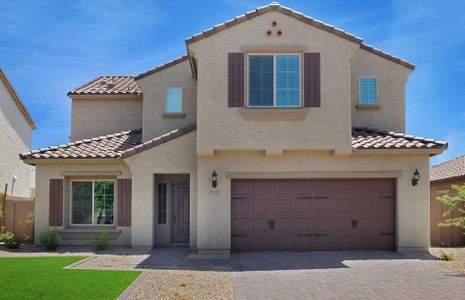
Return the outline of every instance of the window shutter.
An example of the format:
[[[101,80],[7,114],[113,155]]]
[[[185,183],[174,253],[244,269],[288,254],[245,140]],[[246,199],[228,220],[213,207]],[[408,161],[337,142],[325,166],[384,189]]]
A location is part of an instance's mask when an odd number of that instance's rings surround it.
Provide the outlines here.
[[[228,107],[244,107],[244,53],[240,53],[229,53],[228,56]]]
[[[118,217],[117,226],[131,226],[131,217],[132,183],[132,179],[117,179],[117,201]]]
[[[304,56],[304,107],[320,107],[320,53],[305,53]]]
[[[49,226],[63,226],[63,179],[50,179],[50,183],[49,206]]]

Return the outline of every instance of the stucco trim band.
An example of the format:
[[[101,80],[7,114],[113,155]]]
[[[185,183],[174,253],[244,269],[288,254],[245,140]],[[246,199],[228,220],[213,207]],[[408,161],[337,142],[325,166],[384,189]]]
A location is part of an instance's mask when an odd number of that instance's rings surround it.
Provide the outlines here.
[[[293,179],[316,178],[326,179],[331,178],[398,178],[403,176],[403,171],[334,171],[313,171],[311,172],[226,172],[225,177],[229,179]]]
[[[102,171],[94,170],[92,171],[62,171],[60,174],[64,176],[100,176],[104,175],[113,176],[117,176],[121,175],[121,171]]]

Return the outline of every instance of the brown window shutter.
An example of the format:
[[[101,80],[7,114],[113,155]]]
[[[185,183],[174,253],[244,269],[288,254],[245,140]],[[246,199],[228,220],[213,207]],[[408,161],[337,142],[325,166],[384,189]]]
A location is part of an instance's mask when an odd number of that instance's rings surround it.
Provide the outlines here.
[[[241,53],[229,53],[228,56],[228,107],[244,107],[244,53],[240,52]]]
[[[131,179],[117,179],[117,201],[118,217],[117,226],[131,226],[131,217],[132,181]]]
[[[49,207],[49,226],[63,226],[63,179],[50,179],[50,184]]]
[[[320,53],[305,53],[304,56],[304,107],[320,107],[320,97],[321,99],[320,90]]]

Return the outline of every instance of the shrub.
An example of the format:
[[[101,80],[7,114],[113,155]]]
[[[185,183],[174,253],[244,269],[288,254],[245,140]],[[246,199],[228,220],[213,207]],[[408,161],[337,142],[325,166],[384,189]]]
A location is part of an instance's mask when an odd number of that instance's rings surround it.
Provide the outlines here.
[[[105,227],[102,232],[101,237],[101,238],[98,242],[94,242],[93,245],[94,250],[98,252],[99,251],[106,250],[108,246],[109,235],[109,231],[108,228]]]
[[[0,241],[3,242],[6,247],[10,249],[18,249],[21,244],[14,233],[9,232],[5,232],[5,233],[0,234]]]
[[[58,230],[55,228],[49,228],[49,229],[41,234],[40,239],[40,243],[48,250],[55,250],[58,245]]]
[[[447,253],[443,251],[441,251],[440,258],[441,260],[448,261],[452,261],[454,258],[454,254],[452,253]]]

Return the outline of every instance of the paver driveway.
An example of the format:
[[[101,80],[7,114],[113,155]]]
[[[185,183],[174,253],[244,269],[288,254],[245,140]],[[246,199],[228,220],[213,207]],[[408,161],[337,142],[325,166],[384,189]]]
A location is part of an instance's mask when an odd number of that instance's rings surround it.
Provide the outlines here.
[[[330,253],[244,253],[232,255],[233,269],[233,281],[234,299],[241,299],[465,299],[465,278],[452,273],[434,265],[427,261],[403,254],[391,252],[352,252]]]

